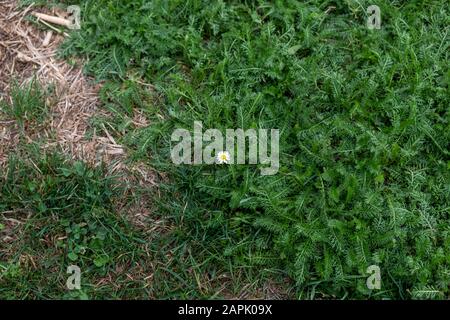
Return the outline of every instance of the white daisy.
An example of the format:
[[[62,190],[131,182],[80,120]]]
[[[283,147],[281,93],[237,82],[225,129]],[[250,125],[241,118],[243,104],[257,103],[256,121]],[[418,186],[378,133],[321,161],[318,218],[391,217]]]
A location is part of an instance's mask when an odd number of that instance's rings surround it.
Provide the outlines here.
[[[218,164],[228,164],[230,161],[230,153],[227,151],[222,151],[218,152],[216,160]]]

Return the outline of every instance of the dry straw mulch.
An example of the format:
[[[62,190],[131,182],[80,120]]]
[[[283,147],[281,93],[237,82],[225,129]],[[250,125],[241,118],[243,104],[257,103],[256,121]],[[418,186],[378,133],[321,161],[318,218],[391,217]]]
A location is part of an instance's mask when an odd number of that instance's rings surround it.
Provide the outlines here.
[[[103,161],[111,165],[111,171],[123,168],[124,148],[119,145],[105,128],[100,132],[95,132],[90,140],[86,138],[86,133],[89,128],[89,119],[95,114],[99,114],[97,95],[101,85],[93,85],[92,80],[84,76],[81,69],[57,58],[57,51],[58,47],[67,35],[56,32],[49,25],[48,30],[40,30],[27,21],[26,17],[35,12],[43,12],[42,8],[37,9],[31,6],[18,10],[16,0],[0,0],[0,99],[12,99],[7,95],[14,80],[23,85],[30,81],[35,77],[43,88],[54,86],[54,93],[52,97],[48,97],[47,102],[51,111],[51,119],[49,124],[35,132],[28,132],[30,141],[38,136],[48,138],[47,148],[58,146],[68,155],[75,159],[82,160],[90,164],[95,165]],[[17,144],[18,126],[10,119],[0,119],[0,164],[5,163],[9,152]],[[65,18],[65,11],[53,9],[45,13]]]

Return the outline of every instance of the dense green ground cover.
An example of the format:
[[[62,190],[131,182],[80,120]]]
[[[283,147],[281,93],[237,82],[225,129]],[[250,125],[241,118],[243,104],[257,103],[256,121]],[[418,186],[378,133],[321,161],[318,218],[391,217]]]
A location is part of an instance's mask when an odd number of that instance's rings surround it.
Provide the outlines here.
[[[113,268],[119,251],[131,252],[127,243],[148,242],[155,265],[151,289],[138,285],[138,293],[127,291],[112,294],[93,290],[92,296],[132,297],[150,295],[154,297],[221,297],[224,293],[218,290],[223,282],[231,283],[227,289],[236,295],[247,283],[254,292],[268,282],[282,283],[282,290],[295,298],[445,298],[449,296],[450,270],[450,133],[448,47],[449,5],[442,1],[204,1],[85,0],[80,2],[82,9],[82,28],[65,43],[61,53],[67,58],[77,55],[86,59],[85,71],[106,82],[101,94],[104,105],[114,117],[94,119],[93,126],[106,123],[120,143],[126,145],[133,161],[146,161],[166,177],[159,182],[160,195],[154,195],[153,217],[160,217],[172,225],[169,231],[134,238],[115,223],[106,227],[115,241],[107,241],[103,256],[95,250],[82,260],[84,268],[95,268],[97,258],[104,272]],[[194,121],[202,121],[205,128],[280,128],[280,170],[275,176],[261,176],[256,165],[216,166],[174,166],[170,160],[171,134],[176,127],[192,130]],[[119,195],[113,188],[93,183],[101,192],[91,199],[89,186],[80,196],[89,209],[55,211],[45,202],[28,202],[24,183],[4,180],[0,189],[0,210],[23,206],[23,202],[40,214],[60,214],[62,221],[71,221],[78,214],[88,220],[103,219],[104,201]],[[382,30],[368,30],[366,26],[366,7],[377,3],[382,13]],[[380,265],[382,276],[382,290],[369,291],[366,286],[366,267]],[[130,121],[136,108],[144,113],[152,124],[145,128],[135,128]],[[69,185],[81,179],[78,173],[51,172]],[[146,258],[139,253],[132,255],[131,264]],[[10,193],[23,195],[20,201]]]

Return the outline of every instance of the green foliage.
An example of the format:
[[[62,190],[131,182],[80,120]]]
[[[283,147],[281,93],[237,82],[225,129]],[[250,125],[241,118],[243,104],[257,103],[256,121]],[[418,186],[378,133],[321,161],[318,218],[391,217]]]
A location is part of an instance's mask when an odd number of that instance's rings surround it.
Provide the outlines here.
[[[46,98],[47,92],[42,89],[35,79],[20,87],[18,83],[13,83],[10,94],[11,101],[0,100],[0,114],[3,113],[7,118],[15,120],[22,128],[30,122],[36,122],[37,124],[41,124],[48,119],[48,108],[46,102]]]
[[[135,269],[143,255],[142,242],[138,237],[138,233],[132,229],[126,219],[115,212],[114,203],[123,193],[115,177],[105,178],[105,173],[103,168],[92,169],[80,162],[71,163],[57,154],[39,154],[30,150],[21,154],[16,154],[10,157],[7,168],[0,176],[0,212],[7,214],[15,213],[15,218],[20,219],[28,216],[26,223],[14,230],[19,235],[13,243],[3,244],[0,253],[0,297],[4,299],[43,298],[119,298],[123,296],[134,297],[133,288],[144,286],[137,280],[122,287],[126,274],[114,274],[117,267],[125,268],[130,272]],[[70,292],[66,290],[66,268],[71,265],[80,266],[82,273],[82,291]],[[123,287],[118,293],[108,287],[99,287],[96,283],[98,279],[114,276],[115,288]],[[33,263],[26,263],[27,256],[32,258]],[[139,297],[145,294],[145,290],[140,290]]]

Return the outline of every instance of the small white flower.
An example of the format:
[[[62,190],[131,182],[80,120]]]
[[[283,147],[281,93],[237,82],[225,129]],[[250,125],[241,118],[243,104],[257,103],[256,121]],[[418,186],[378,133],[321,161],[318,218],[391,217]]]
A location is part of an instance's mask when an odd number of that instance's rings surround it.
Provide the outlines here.
[[[230,153],[227,151],[219,151],[217,155],[217,159],[216,159],[218,164],[228,164],[230,161]]]

